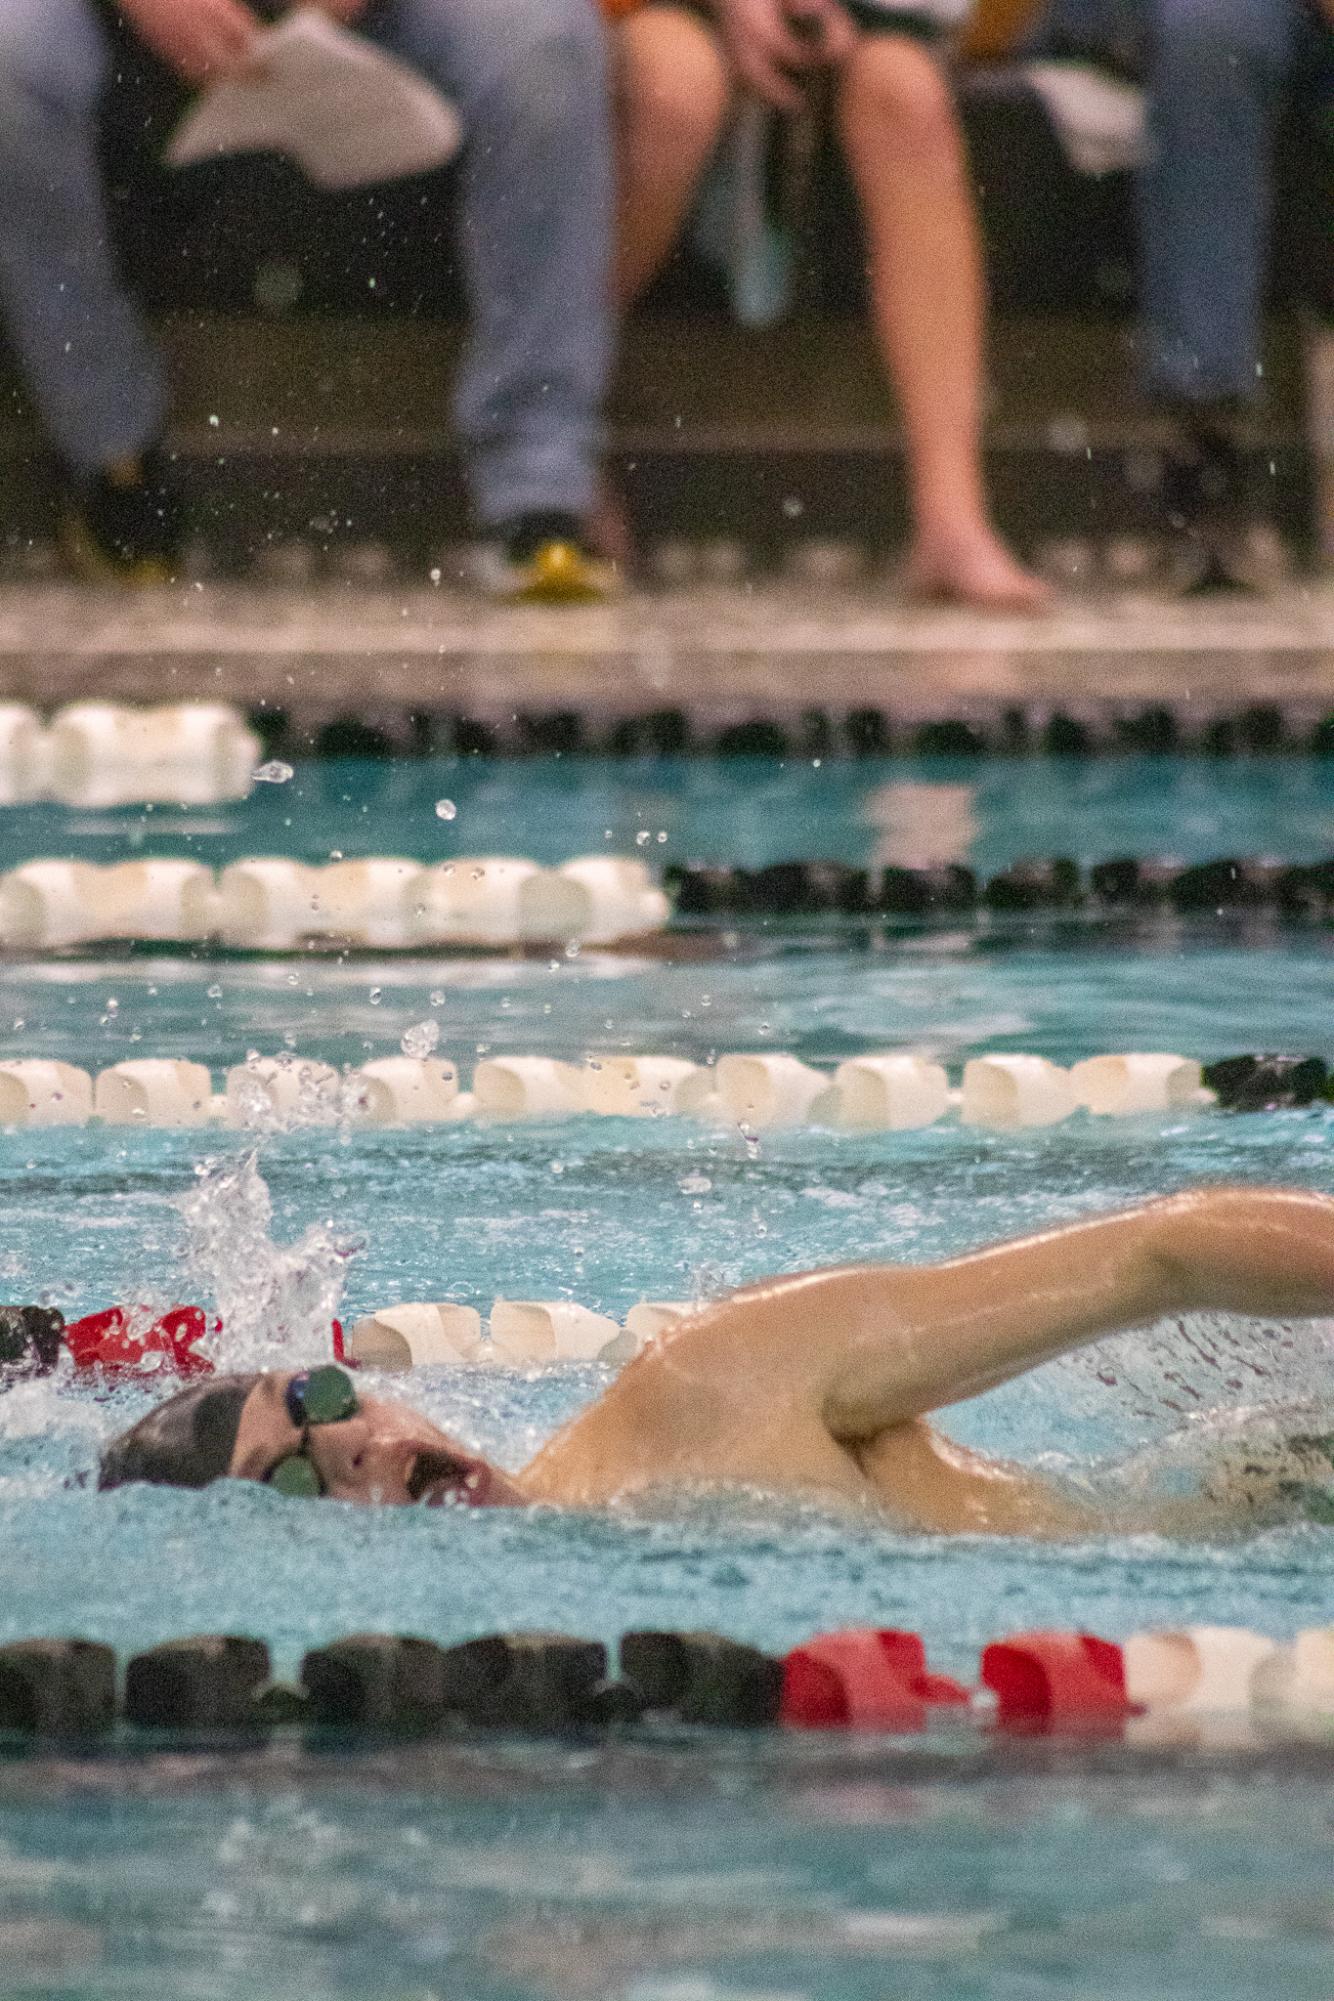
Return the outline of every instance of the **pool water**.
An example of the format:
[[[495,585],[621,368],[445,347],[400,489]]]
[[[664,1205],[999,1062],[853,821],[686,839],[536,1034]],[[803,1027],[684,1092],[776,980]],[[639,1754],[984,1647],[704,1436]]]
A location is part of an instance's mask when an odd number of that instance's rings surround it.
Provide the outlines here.
[[[335,1759],[280,1749],[233,1765],[158,1760],[0,1763],[0,1994],[610,1996],[646,2001],[1070,1996],[1312,1997],[1334,1992],[1327,1790],[1314,1771],[1079,1762],[1044,1772],[953,1745],[907,1764],[879,1749],[722,1740],[465,1748]],[[993,1135],[948,1124],[911,1134],[721,1134],[674,1120],[247,1136],[86,1130],[0,1134],[0,1291],[80,1311],[113,1300],[341,1288],[344,1317],[404,1298],[568,1297],[619,1314],[640,1298],[706,1295],[765,1272],[861,1257],[920,1259],[1208,1178],[1290,1182],[1334,1193],[1334,1107],[1244,1117],[1199,1113]],[[750,1496],[659,1515],[384,1513],[298,1507],[255,1487],[97,1494],[81,1483],[102,1441],[153,1400],[152,1387],[96,1391],[57,1380],[0,1397],[0,1638],[76,1631],[128,1650],[189,1631],[256,1631],[291,1672],[305,1647],[356,1629],[406,1630],[449,1641],[508,1626],[602,1636],[636,1625],[712,1626],[775,1649],[840,1623],[915,1627],[942,1668],[969,1671],[984,1640],[1030,1625],[1083,1625],[1116,1638],[1146,1625],[1236,1621],[1282,1637],[1331,1616],[1334,1538],[1309,1525],[1203,1546],[1124,1536],[1062,1546],[918,1538]],[[1064,943],[1019,929],[983,952],[963,934],[918,941],[756,940],[718,962],[666,965],[589,952],[548,961],[208,964],[142,958],[6,968],[2,1053],[64,1056],[94,1068],[137,1054],[186,1054],[220,1069],[257,1048],[356,1063],[428,1019],[463,1070],[486,1051],[791,1049],[813,1061],[906,1044],[958,1062],[981,1049],[1028,1049],[1066,1062],[1110,1048],[1163,1047],[1205,1058],[1261,1046],[1332,1052],[1330,943],[1311,931],[1246,948],[1195,932],[1138,946],[1095,933]],[[179,851],[183,825],[207,860],[256,851],[561,854],[598,847],[751,862],[815,851],[865,861],[927,802],[981,867],[1035,852],[1320,853],[1334,850],[1334,778],[1322,764],[1143,761],[1121,765],[821,768],[530,765],[313,769],[218,814],[61,816],[44,807],[0,816],[4,863],[37,852]],[[1326,1326],[1245,1326],[1220,1320],[1146,1329],[948,1414],[968,1442],[1072,1472],[1242,1410],[1300,1399],[1334,1416],[1334,1359]],[[538,1373],[424,1371],[410,1392],[438,1421],[516,1464],[605,1380],[589,1367]],[[201,1187],[211,1234],[181,1208]]]
[[[786,858],[828,857],[859,864],[919,836],[924,820],[982,871],[1000,870],[1019,857],[1063,853],[1090,862],[1116,855],[1169,853],[1189,862],[1224,855],[1272,853],[1299,862],[1334,853],[1334,759],[1131,757],[1110,759],[626,760],[557,757],[499,762],[467,757],[388,763],[329,761],[298,766],[287,783],[258,783],[247,800],[212,808],[74,811],[46,803],[0,809],[0,867],[40,853],[74,854],[92,860],[184,851],[217,866],[248,854],[290,853],[308,861],[386,853],[431,860],[490,853],[524,854],[548,865],[589,852],[638,852],[649,863],[700,860],[755,866]],[[456,807],[452,819],[436,813],[441,800]]]
[[[1143,1772],[1105,1758],[1099,1771],[1066,1759],[1028,1771],[957,1755],[897,1757],[883,1746],[764,1748],[728,1740],[566,1749],[429,1747],[346,1759],[283,1753],[221,1763],[197,1753],[174,1766],[0,1766],[0,1992],[47,2001],[103,2001],[103,1996],[298,1997],[306,2001],[979,2001],[1250,2001],[1328,2001],[1331,1957],[1328,1766]]]

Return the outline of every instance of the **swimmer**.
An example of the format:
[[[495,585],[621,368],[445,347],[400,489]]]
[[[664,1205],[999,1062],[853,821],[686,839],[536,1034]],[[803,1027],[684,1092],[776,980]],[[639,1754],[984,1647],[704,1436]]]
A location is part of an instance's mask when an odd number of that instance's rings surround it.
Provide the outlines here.
[[[672,1327],[515,1474],[504,1473],[403,1404],[367,1395],[339,1368],[216,1378],[171,1397],[110,1445],[101,1460],[101,1487],[141,1481],[201,1488],[221,1476],[269,1484],[281,1491],[366,1503],[596,1508],[627,1499],[736,1487],[882,1511],[901,1527],[926,1532],[1061,1536],[1113,1530],[1211,1533],[1278,1513],[1315,1515],[1334,1493],[1334,1445],[1307,1431],[1269,1454],[1226,1447],[1196,1497],[1152,1504],[1111,1488],[1069,1489],[1022,1466],[986,1458],[947,1439],[926,1418],[1114,1332],[1200,1309],[1276,1319],[1334,1313],[1334,1199],[1295,1190],[1200,1188],[927,1266],[850,1266],[779,1277],[746,1287]]]

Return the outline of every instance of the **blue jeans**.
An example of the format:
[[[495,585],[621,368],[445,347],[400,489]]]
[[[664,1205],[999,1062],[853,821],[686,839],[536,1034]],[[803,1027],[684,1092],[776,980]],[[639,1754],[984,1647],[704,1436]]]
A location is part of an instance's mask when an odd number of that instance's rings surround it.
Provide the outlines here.
[[[1273,138],[1282,109],[1294,98],[1325,99],[1334,88],[1334,35],[1312,0],[1055,0],[1040,31],[1043,42],[1093,51],[1110,49],[1142,70],[1148,87],[1149,155],[1140,177],[1141,280],[1144,324],[1144,375],[1152,394],[1200,404],[1255,394],[1270,237]]]
[[[591,0],[375,0],[367,32],[436,83],[459,108],[467,136],[461,170],[460,239],[472,319],[454,398],[454,424],[464,444],[476,512],[482,524],[497,525],[531,509],[583,512],[591,502],[600,413],[611,349],[612,144],[603,33]],[[98,113],[111,79],[109,40],[91,0],[0,0],[0,314],[25,370],[34,402],[60,454],[75,472],[86,472],[143,448],[164,426],[167,394],[157,354],[120,277],[109,236],[97,143]]]

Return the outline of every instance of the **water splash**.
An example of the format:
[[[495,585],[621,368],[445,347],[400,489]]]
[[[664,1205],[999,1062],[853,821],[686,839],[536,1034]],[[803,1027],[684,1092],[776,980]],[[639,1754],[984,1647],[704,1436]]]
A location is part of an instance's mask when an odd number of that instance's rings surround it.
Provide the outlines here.
[[[330,1359],[330,1328],[343,1290],[347,1263],[359,1247],[336,1237],[328,1225],[312,1225],[295,1243],[284,1246],[272,1241],[272,1199],[253,1152],[236,1161],[206,1163],[197,1170],[197,1184],[177,1203],[186,1227],[185,1270],[199,1288],[216,1302],[223,1329],[205,1345],[211,1358],[221,1369],[289,1368]]]
[[[1262,1323],[1218,1313],[1203,1313],[1166,1320],[1136,1332],[1097,1343],[1057,1365],[1058,1371],[1085,1410],[1097,1408],[1096,1389],[1112,1391],[1130,1418],[1143,1422],[1184,1422],[1208,1413],[1234,1412],[1298,1401],[1334,1410],[1334,1326],[1330,1322]]]

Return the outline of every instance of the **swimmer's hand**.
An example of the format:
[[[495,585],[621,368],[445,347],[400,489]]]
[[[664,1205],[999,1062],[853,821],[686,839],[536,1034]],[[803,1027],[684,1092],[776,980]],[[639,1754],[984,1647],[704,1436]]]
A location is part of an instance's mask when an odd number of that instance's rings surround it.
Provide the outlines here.
[[[239,0],[121,0],[121,11],[149,48],[189,83],[201,84],[243,72],[253,60],[254,44],[260,25],[255,15]]]

